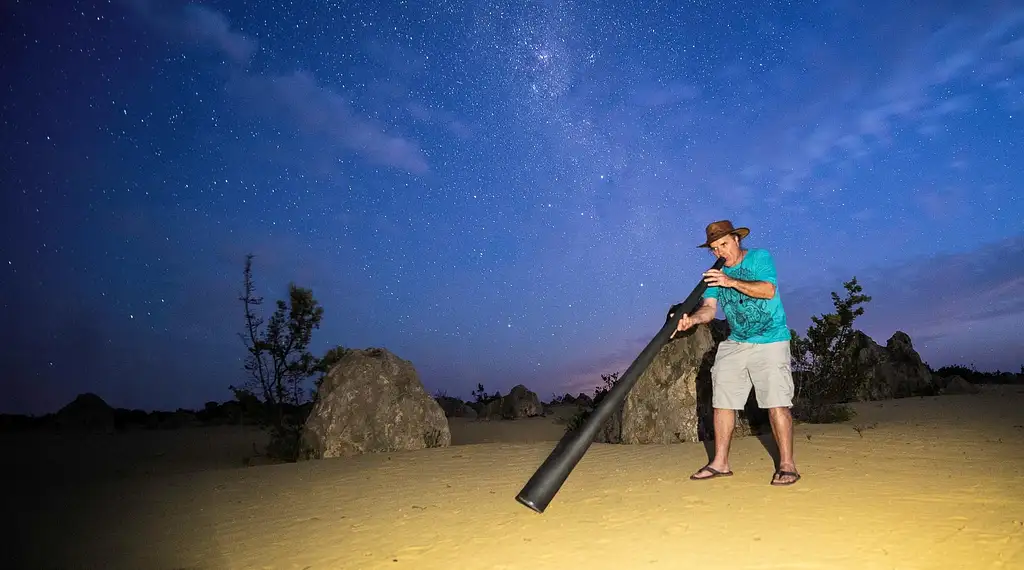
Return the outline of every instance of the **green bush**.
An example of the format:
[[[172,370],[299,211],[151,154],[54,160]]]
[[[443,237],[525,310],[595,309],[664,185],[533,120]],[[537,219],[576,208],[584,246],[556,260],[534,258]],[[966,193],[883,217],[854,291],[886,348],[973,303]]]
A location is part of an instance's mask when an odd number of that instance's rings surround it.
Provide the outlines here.
[[[854,399],[858,388],[863,379],[858,374],[851,349],[855,331],[852,324],[856,318],[864,313],[864,308],[857,305],[871,301],[871,297],[862,294],[862,288],[855,277],[843,284],[847,295],[842,299],[835,291],[831,293],[835,312],[811,317],[812,325],[808,328],[806,338],[800,336],[795,330],[791,330],[791,348],[796,392],[794,399],[793,415],[797,420],[809,423],[831,423],[845,421],[852,417],[852,412],[846,404]]]

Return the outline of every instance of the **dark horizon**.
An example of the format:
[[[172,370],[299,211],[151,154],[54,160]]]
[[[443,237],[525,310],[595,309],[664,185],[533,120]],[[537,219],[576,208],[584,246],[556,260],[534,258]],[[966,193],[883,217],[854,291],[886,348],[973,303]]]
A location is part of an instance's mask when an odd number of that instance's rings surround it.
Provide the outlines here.
[[[724,218],[751,229],[746,246],[769,249],[775,259],[790,327],[804,334],[812,316],[832,310],[829,294],[855,275],[872,298],[856,326],[882,345],[897,329],[907,333],[926,363],[1016,372],[1024,362],[1024,199],[1024,42],[1024,9],[1000,3],[854,7],[842,1],[799,7],[742,2],[733,8],[682,6],[644,9],[603,3],[432,7],[362,1],[301,11],[271,3],[122,0],[70,10],[54,4],[5,4],[2,73],[9,83],[0,96],[1,156],[0,311],[6,386],[0,412],[46,414],[92,391],[116,408],[173,409],[232,399],[228,386],[243,381],[240,292],[245,254],[253,252],[257,291],[269,303],[285,296],[288,282],[311,288],[326,312],[311,349],[384,347],[414,364],[427,390],[467,396],[481,382],[490,393],[521,383],[539,394],[589,392],[605,373],[623,370],[662,324],[667,309],[686,295],[713,260],[699,248],[706,224]]]
[[[180,411],[197,412],[202,413],[207,403],[215,403],[220,405],[237,400],[233,396],[216,400],[208,400],[199,405],[170,408],[131,408],[114,406],[110,408],[133,411],[142,411],[148,413],[172,413]],[[537,393],[541,403],[550,403],[555,398],[561,398],[567,395],[574,398],[584,395],[594,397],[593,388],[599,387],[604,383],[602,378],[592,386],[587,386],[575,391],[556,393],[547,396]],[[1015,372],[1011,370],[981,370],[976,367],[970,372],[993,379],[997,375],[1012,374],[1016,377],[1015,384],[1024,381],[1024,365],[1021,365],[1020,372]],[[59,408],[44,412],[29,413],[0,411],[0,415],[22,416],[40,418],[58,413]],[[443,393],[444,396],[453,397],[468,403],[474,402],[474,398],[470,395]],[[83,395],[91,393],[99,397],[109,404],[102,394],[97,394],[93,392],[82,392],[61,406],[61,408]],[[933,373],[942,372],[944,367],[937,367],[931,366]],[[946,365],[951,368],[961,366],[971,369],[973,365]],[[429,393],[432,397],[437,395],[444,390],[434,393]],[[497,390],[486,390],[487,394],[492,394]],[[502,396],[507,395],[508,389],[502,391]],[[972,379],[967,379],[969,383]]]

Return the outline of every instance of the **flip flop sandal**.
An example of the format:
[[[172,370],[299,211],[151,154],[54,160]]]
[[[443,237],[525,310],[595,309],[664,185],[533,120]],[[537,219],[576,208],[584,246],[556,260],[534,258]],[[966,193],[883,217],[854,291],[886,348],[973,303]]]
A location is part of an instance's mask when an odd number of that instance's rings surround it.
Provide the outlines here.
[[[707,465],[706,465],[690,476],[691,480],[699,481],[704,480],[713,479],[717,477],[725,477],[734,475],[732,471],[719,471]],[[704,471],[711,473],[711,476],[701,477],[696,475]]]
[[[801,479],[801,475],[795,472],[785,471],[780,469],[775,472],[771,481],[771,485],[776,486],[786,486],[791,485],[795,483]],[[784,482],[780,482],[778,478],[786,476],[794,477],[792,481]]]

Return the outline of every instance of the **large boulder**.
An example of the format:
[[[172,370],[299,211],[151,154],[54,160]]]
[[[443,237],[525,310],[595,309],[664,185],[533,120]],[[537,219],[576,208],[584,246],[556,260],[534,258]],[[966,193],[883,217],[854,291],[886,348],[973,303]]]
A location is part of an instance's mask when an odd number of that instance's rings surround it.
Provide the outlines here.
[[[881,347],[863,332],[855,331],[851,344],[851,348],[855,372],[860,379],[856,395],[858,400],[867,401],[935,394],[939,389],[930,371],[913,347],[910,337],[902,331],[898,331],[889,339],[885,348]]]
[[[649,366],[640,376],[623,403],[619,405],[596,435],[595,441],[605,443],[641,444],[710,441],[714,439],[711,370],[715,360],[719,343],[728,337],[730,330],[727,321],[716,319],[706,325],[700,325],[676,337],[661,348]],[[767,412],[758,408],[752,389],[745,408],[738,413],[733,438],[765,433],[769,428]],[[589,410],[601,402],[597,398],[592,407],[587,396]]]
[[[374,452],[388,452],[450,446],[451,438],[448,422],[439,403],[426,392],[412,364],[385,349],[373,348],[364,350],[350,350],[333,365],[321,383],[318,399],[304,425],[299,460],[350,456]]]
[[[56,415],[55,422],[60,430],[76,432],[103,433],[113,433],[115,429],[115,416],[114,409],[99,396],[93,393],[84,393],[79,395],[71,402],[59,410]]]
[[[595,441],[606,443],[645,444],[659,444],[701,441],[699,416],[710,403],[710,369],[714,359],[716,345],[710,326],[700,325],[666,343],[659,351],[648,367],[641,373],[632,389],[598,432]]]

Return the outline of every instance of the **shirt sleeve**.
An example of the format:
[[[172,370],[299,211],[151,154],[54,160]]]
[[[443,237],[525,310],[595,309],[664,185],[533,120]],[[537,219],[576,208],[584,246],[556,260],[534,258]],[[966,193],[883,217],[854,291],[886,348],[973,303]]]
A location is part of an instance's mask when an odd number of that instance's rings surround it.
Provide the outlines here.
[[[702,298],[711,298],[718,299],[718,291],[719,287],[715,286],[708,286],[702,296]]]

